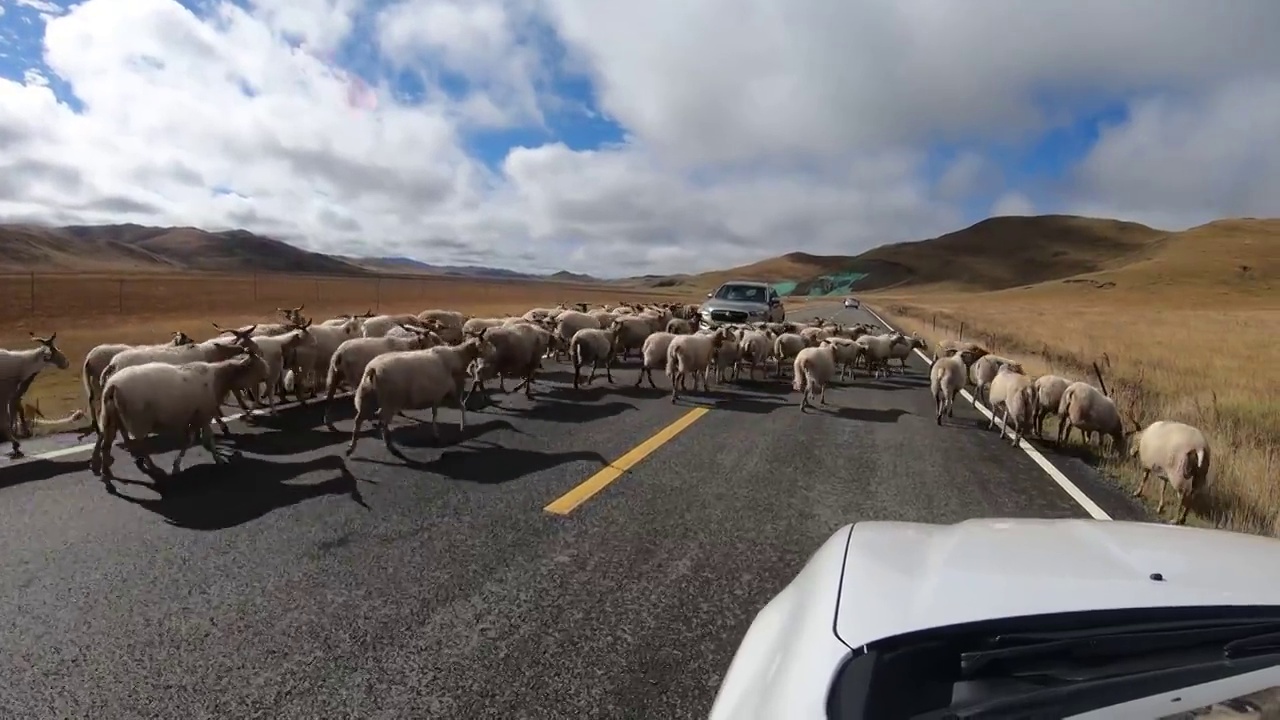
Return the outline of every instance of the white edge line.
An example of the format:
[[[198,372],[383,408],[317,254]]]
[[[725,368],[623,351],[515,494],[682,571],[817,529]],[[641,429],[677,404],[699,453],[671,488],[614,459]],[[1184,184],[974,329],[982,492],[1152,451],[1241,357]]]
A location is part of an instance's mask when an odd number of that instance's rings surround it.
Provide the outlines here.
[[[1114,519],[1099,506],[1057,468],[1037,449],[1024,438],[1020,438],[1018,446],[1029,457],[1074,500],[1092,517],[1097,520],[1111,520]],[[983,405],[977,402],[973,395],[966,389],[961,389],[959,393],[990,421],[994,415]],[[860,307],[874,317],[890,331],[897,331],[893,326],[864,304]],[[928,364],[932,359],[917,348],[913,351]]]
[[[91,451],[95,445],[90,443],[45,452],[20,458],[0,467],[0,471],[6,468],[18,467],[30,461],[43,460],[50,460],[83,452]],[[278,403],[275,407],[277,411],[288,410],[303,406],[296,401],[285,403]],[[230,415],[224,416],[220,419],[224,422],[240,420],[246,413],[241,412]],[[349,396],[350,392],[335,393],[334,399]],[[309,402],[320,403],[325,401],[317,395]],[[272,417],[264,413],[255,414],[255,417]],[[257,408],[265,411],[267,408]]]

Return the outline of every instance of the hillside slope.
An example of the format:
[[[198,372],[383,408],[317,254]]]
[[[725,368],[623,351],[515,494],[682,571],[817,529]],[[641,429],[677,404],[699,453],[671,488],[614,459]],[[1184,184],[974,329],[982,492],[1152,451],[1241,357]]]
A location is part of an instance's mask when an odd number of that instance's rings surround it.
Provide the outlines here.
[[[1110,269],[1157,255],[1169,234],[1137,223],[1070,216],[1050,215],[1046,216],[990,218],[963,229],[934,238],[879,247],[857,256],[820,256],[792,253],[745,266],[698,275],[651,279],[646,283],[655,287],[681,285],[713,287],[732,278],[798,283],[797,291],[804,292],[817,276],[859,272],[866,276],[854,283],[853,290],[865,291],[895,287],[938,286],[969,290],[997,290]]]
[[[178,271],[244,272],[261,271],[294,272],[325,274],[365,274],[367,270],[330,256],[303,250],[281,241],[240,230],[211,232],[189,227],[153,227],[130,224],[95,226],[72,226],[53,228],[24,225],[0,225],[0,269],[10,271]]]

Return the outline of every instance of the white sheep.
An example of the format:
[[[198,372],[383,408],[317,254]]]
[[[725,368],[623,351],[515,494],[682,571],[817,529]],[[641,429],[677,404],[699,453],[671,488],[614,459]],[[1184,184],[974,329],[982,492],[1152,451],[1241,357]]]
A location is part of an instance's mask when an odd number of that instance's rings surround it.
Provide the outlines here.
[[[745,330],[726,326],[723,341],[714,353],[712,361],[716,371],[717,383],[726,383],[726,371],[732,371],[728,379],[736,381],[739,375],[739,364],[741,360],[741,349],[739,345],[739,333],[745,332]]]
[[[987,354],[976,360],[970,368],[970,375],[975,388],[974,397],[990,407],[989,401],[987,397],[989,387],[1002,367],[1006,366],[1019,373],[1024,372],[1021,364],[1004,357]]]
[[[409,336],[390,334],[380,337],[356,337],[343,341],[333,354],[326,377],[326,391],[323,423],[331,430],[337,430],[331,419],[332,400],[341,387],[357,385],[367,366],[374,358],[386,353],[426,349],[442,344],[443,340],[436,333],[409,325],[403,325]]]
[[[640,387],[643,379],[647,378],[651,387],[657,388],[652,377],[652,369],[665,367],[667,352],[672,341],[678,334],[664,331],[653,333],[647,337],[642,348],[642,364],[637,376],[635,387]]]
[[[782,377],[783,362],[791,361],[806,347],[816,346],[818,341],[809,336],[799,333],[792,333],[788,332],[777,335],[774,341],[772,350],[776,363],[775,377]]]
[[[571,310],[567,310],[559,314],[554,323],[554,333],[558,340],[555,352],[557,359],[561,350],[568,352],[569,345],[573,337],[579,330],[588,328],[597,329],[605,329],[595,317],[585,313]]]
[[[836,371],[836,362],[833,346],[825,342],[816,347],[806,347],[796,355],[793,365],[793,390],[802,393],[799,407],[802,412],[811,404],[810,400],[816,393],[820,404],[826,405],[825,391]]]
[[[420,323],[419,316],[414,314],[405,314],[387,314],[371,317],[364,321],[361,328],[361,334],[365,337],[383,337],[393,329],[403,325],[416,325]]]
[[[284,383],[286,391],[292,390],[299,404],[305,404],[306,400],[303,393],[304,387],[314,394],[318,393],[320,383],[326,376],[332,356],[343,342],[352,338],[362,336],[362,319],[358,316],[354,316],[332,325],[311,326],[308,330],[315,342],[309,342],[296,348],[293,353],[294,368],[286,373]]]
[[[1034,425],[1034,430],[1037,437],[1043,438],[1043,424],[1048,415],[1055,413],[1060,403],[1063,394],[1072,381],[1057,375],[1048,374],[1035,378],[1036,403]]]
[[[468,404],[471,394],[478,389],[484,394],[484,381],[495,376],[499,378],[499,390],[505,392],[505,386],[501,383],[504,376],[519,377],[523,379],[514,390],[524,389],[526,398],[532,398],[532,385],[536,372],[541,366],[542,358],[551,342],[551,333],[540,326],[522,321],[516,324],[487,330],[485,336],[487,341],[492,344],[494,351],[491,356],[477,360],[473,374],[474,382],[463,401],[464,405]]]
[[[898,333],[891,333],[887,335],[863,335],[857,338],[856,342],[863,347],[863,356],[869,371],[872,371],[875,378],[880,378],[883,372],[886,376],[889,372],[888,361],[893,357],[894,347],[907,342],[906,337]]]
[[[155,432],[183,436],[187,441],[172,464],[171,474],[179,472],[182,459],[198,433],[217,464],[225,462],[215,451],[210,422],[220,416],[221,401],[234,387],[243,386],[247,377],[259,372],[257,359],[240,348],[240,357],[212,362],[197,361],[183,364],[151,362],[127,366],[112,375],[104,381],[99,424],[103,431],[97,436],[89,468],[111,488],[112,448],[117,432],[123,435],[126,446],[140,469],[153,472],[156,468],[140,439]]]
[[[589,384],[593,381],[597,371],[603,363],[608,383],[614,383],[611,373],[611,364],[617,350],[617,342],[622,326],[616,325],[609,330],[594,328],[584,328],[574,333],[569,344],[569,352],[574,370],[574,389],[580,388],[580,369],[589,363],[592,367],[585,384]]]
[[[740,363],[747,363],[749,379],[755,381],[755,372],[758,367],[762,374],[762,380],[766,378],[768,362],[773,355],[774,337],[767,330],[753,329],[747,329],[738,340]]]
[[[86,354],[82,367],[82,384],[86,394],[87,414],[90,419],[90,427],[80,434],[80,438],[99,432],[98,421],[99,406],[96,401],[101,395],[101,375],[108,364],[121,352],[137,347],[152,347],[114,343],[104,343],[94,347]],[[168,343],[159,344],[154,347],[181,346],[195,345],[195,341],[183,332],[177,331]]]
[[[1010,419],[1016,424],[1013,443],[1016,446],[1021,437],[1033,423],[1036,399],[1033,380],[1008,365],[1002,365],[989,386],[989,399],[991,414],[989,429],[994,428],[997,415],[1001,415],[1001,439],[1005,439]]]
[[[949,419],[954,417],[954,397],[967,383],[968,372],[962,360],[954,356],[945,356],[936,360],[930,368],[930,387],[936,406],[936,424],[941,425],[944,413]]]
[[[699,377],[701,378],[704,392],[709,392],[710,364],[728,335],[729,331],[722,327],[708,334],[677,335],[673,338],[668,348],[667,357],[666,372],[672,385],[671,403],[677,402],[679,389],[683,389],[685,377],[692,377],[693,391],[697,391]]]
[[[1087,443],[1091,433],[1110,436],[1113,441],[1113,447],[1118,452],[1124,453],[1126,438],[1122,418],[1113,400],[1088,383],[1077,381],[1068,386],[1064,392],[1057,410],[1059,425],[1057,442],[1060,446],[1070,439],[1071,431],[1078,428]]]
[[[970,366],[980,358],[988,354],[987,350],[973,342],[953,339],[945,339],[938,342],[934,349],[933,356],[933,363],[943,357],[959,354],[963,355],[966,365]]]
[[[48,339],[29,333],[38,346],[32,349],[20,351],[0,349],[0,442],[7,441],[12,445],[7,457],[22,458],[21,444],[13,433],[13,407],[15,399],[20,400],[20,392],[29,387],[35,376],[47,368],[66,369],[69,365],[68,359],[56,346],[56,331]]]
[[[890,351],[890,359],[898,359],[900,364],[899,369],[900,374],[905,374],[907,367],[907,361],[913,350],[919,349],[924,350],[928,350],[928,345],[925,339],[914,333],[910,336],[903,336],[902,341],[894,343]]]
[[[866,349],[854,340],[842,336],[834,335],[821,342],[832,346],[836,363],[840,370],[840,379],[843,383],[853,373],[853,368],[857,360],[861,358]]]
[[[1208,442],[1202,431],[1195,427],[1181,422],[1160,420],[1139,431],[1137,440],[1131,447],[1130,454],[1137,457],[1144,471],[1138,487],[1133,493],[1133,497],[1140,497],[1152,472],[1162,479],[1157,512],[1162,513],[1165,506],[1165,489],[1171,485],[1179,496],[1180,512],[1175,524],[1184,524],[1189,510],[1188,500],[1208,486],[1211,455]]]
[[[427,326],[434,332],[446,343],[453,345],[463,342],[464,337],[463,328],[469,317],[460,312],[447,310],[429,309],[418,314],[418,322]]]
[[[287,332],[270,336],[259,336],[254,338],[257,349],[256,355],[263,360],[263,382],[266,404],[270,413],[275,415],[278,390],[282,388],[282,383],[287,357],[296,357],[297,348],[316,342],[310,332],[311,320],[306,320],[294,325]],[[256,405],[260,406],[264,404],[263,389],[256,386],[244,388],[252,393]],[[215,322],[215,328],[222,330],[224,334],[231,331],[220,328]],[[246,420],[250,417],[247,413]]]
[[[493,347],[485,338],[485,329],[456,346],[440,345],[423,350],[389,352],[373,358],[366,367],[354,395],[356,411],[350,443],[344,454],[350,456],[355,450],[363,423],[376,415],[383,441],[389,452],[399,456],[400,452],[391,439],[390,424],[396,415],[407,409],[431,408],[431,426],[433,437],[439,441],[437,421],[438,409],[445,400],[451,397],[457,402],[461,413],[459,431],[466,430],[466,410],[462,402],[463,379],[467,368],[474,360],[492,355]]]
[[[665,332],[672,334],[690,334],[694,332],[695,328],[693,322],[684,318],[672,318],[666,324]]]

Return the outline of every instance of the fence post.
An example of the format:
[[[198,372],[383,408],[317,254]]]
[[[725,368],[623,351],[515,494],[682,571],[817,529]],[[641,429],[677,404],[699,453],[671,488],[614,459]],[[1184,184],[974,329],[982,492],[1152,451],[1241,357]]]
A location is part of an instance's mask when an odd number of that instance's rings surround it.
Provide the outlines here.
[[[936,318],[936,314],[932,314],[932,332],[936,333],[937,327]]]
[[[962,321],[959,328],[958,340],[963,340],[964,331],[965,327],[965,323]]]
[[[255,302],[259,300],[258,277],[258,273],[255,271],[253,275],[253,297]]]
[[[118,314],[124,314],[124,290],[125,280],[121,278],[118,282]]]
[[[29,278],[29,297],[30,313],[34,315],[36,311],[36,276],[34,272],[31,272]]]
[[[315,288],[315,301],[318,302],[321,300],[321,296],[320,283],[319,279],[314,280]]]
[[[381,290],[381,286],[382,278],[380,277],[376,279],[375,292],[375,309],[380,313]]]

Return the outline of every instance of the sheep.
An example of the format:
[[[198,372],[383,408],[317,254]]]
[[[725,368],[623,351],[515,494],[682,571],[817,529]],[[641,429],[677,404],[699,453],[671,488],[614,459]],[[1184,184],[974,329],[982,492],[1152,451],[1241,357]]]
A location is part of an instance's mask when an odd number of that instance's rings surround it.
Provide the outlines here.
[[[794,359],[802,349],[816,345],[817,341],[808,336],[798,333],[787,332],[779,335],[775,338],[773,345],[773,354],[776,360],[776,368],[775,377],[782,377],[783,362]]]
[[[285,333],[265,337],[261,336],[254,338],[258,349],[256,354],[263,360],[263,381],[269,413],[276,414],[275,404],[277,393],[277,388],[281,386],[287,354],[296,353],[296,348],[316,342],[310,333],[311,320],[300,321]],[[255,385],[247,389],[252,392],[256,404],[262,406],[263,400],[260,389]],[[219,327],[215,322],[213,326],[225,334],[232,331]],[[246,413],[246,420],[250,419],[250,414]]]
[[[182,460],[198,432],[217,465],[226,461],[216,453],[210,422],[220,416],[221,401],[233,388],[247,384],[247,378],[258,373],[260,360],[238,346],[239,357],[212,362],[194,361],[182,365],[156,361],[137,364],[122,368],[104,381],[99,422],[102,431],[97,438],[90,461],[90,469],[113,493],[111,465],[114,461],[111,451],[117,432],[123,435],[126,447],[142,471],[156,471],[156,466],[139,440],[154,432],[185,435],[186,443],[173,462],[171,475],[179,473]]]
[[[621,354],[625,357],[629,350],[639,350],[643,347],[644,341],[649,335],[662,328],[654,328],[654,318],[644,315],[637,315],[633,316],[618,316],[612,327],[617,333],[616,352]]]
[[[793,365],[793,389],[802,394],[799,406],[802,413],[811,404],[810,399],[817,392],[820,404],[827,404],[825,397],[826,387],[835,374],[835,362],[834,346],[822,342],[818,347],[806,347],[796,355]]]
[[[66,416],[58,419],[48,419],[40,409],[38,399],[33,403],[21,402],[18,416],[16,418],[19,428],[15,428],[16,436],[20,438],[29,438],[34,436],[37,428],[49,428],[51,432],[59,432],[83,419],[86,414],[82,409],[76,409]]]
[[[101,396],[102,381],[101,377],[106,366],[121,352],[137,347],[154,347],[187,346],[194,345],[195,341],[183,332],[176,331],[169,343],[153,346],[139,346],[115,343],[97,345],[86,354],[82,367],[82,383],[86,394],[87,414],[90,420],[90,427],[80,434],[81,438],[98,432],[98,406],[94,401]]]
[[[569,354],[572,360],[574,371],[574,389],[580,388],[580,369],[589,362],[593,367],[585,383],[590,384],[594,379],[596,372],[603,363],[608,383],[614,383],[611,373],[611,364],[617,349],[618,338],[622,330],[622,325],[616,325],[608,330],[593,328],[584,328],[574,333],[569,344]]]
[[[24,351],[0,350],[0,442],[7,441],[12,445],[8,457],[13,459],[22,458],[21,444],[13,433],[12,409],[15,398],[20,399],[19,389],[25,392],[36,375],[46,368],[66,369],[69,365],[68,359],[56,345],[56,331],[48,339],[29,333],[39,347]]]
[[[693,333],[695,329],[694,324],[689,320],[684,318],[674,317],[668,321],[665,328],[665,332],[672,334],[689,334]]]
[[[773,353],[775,339],[768,331],[755,329],[751,329],[744,332],[738,341],[740,361],[748,364],[749,380],[755,381],[754,372],[758,366],[761,370],[763,380],[767,372],[767,363]]]
[[[553,327],[555,336],[559,339],[556,352],[557,358],[561,349],[567,351],[572,338],[579,330],[587,328],[598,329],[605,329],[596,318],[583,312],[567,310],[558,316]]]
[[[461,414],[459,431],[466,430],[466,410],[462,400],[463,378],[467,367],[475,360],[491,356],[495,348],[486,339],[486,328],[455,346],[441,345],[422,350],[388,352],[369,360],[354,394],[356,413],[350,442],[345,452],[348,457],[354,452],[364,422],[376,414],[383,441],[389,452],[401,456],[391,437],[390,424],[396,415],[407,409],[431,408],[431,426],[433,437],[439,441],[437,419],[439,406],[451,396],[458,404]]]
[[[435,332],[406,325],[401,325],[410,334],[406,336],[390,334],[380,337],[357,337],[343,341],[332,355],[326,378],[326,391],[323,424],[331,430],[338,431],[331,419],[332,401],[340,388],[349,384],[358,385],[366,367],[373,359],[386,353],[427,349],[442,344],[443,340]]]
[[[361,334],[365,337],[382,337],[396,327],[408,324],[416,325],[420,322],[418,314],[386,314],[371,317],[364,321],[361,328]]]
[[[356,321],[357,333],[365,320],[374,316],[374,312],[370,309],[363,314],[342,314],[336,317],[325,320],[320,325],[320,327],[338,327],[346,325],[353,320]]]
[[[304,384],[317,394],[320,380],[326,376],[332,356],[343,342],[354,337],[361,337],[362,320],[357,316],[347,318],[338,324],[313,326],[308,330],[314,340],[294,349],[294,369],[286,373],[284,383],[286,391],[292,389],[299,404],[306,404],[302,391]]]
[[[489,377],[499,376],[499,389],[505,392],[502,382],[502,376],[506,375],[522,377],[522,381],[514,390],[518,391],[524,387],[526,398],[531,398],[534,375],[541,366],[541,360],[551,342],[551,333],[537,325],[523,323],[491,329],[486,332],[486,339],[495,347],[492,357],[478,359],[475,369],[473,385],[462,402],[467,404],[472,393],[478,389],[484,394],[483,382]]]
[[[647,378],[651,387],[657,388],[652,377],[652,370],[656,367],[664,367],[666,360],[667,352],[672,341],[678,334],[664,331],[651,334],[646,338],[641,352],[642,356],[642,364],[637,376],[635,387],[640,387],[643,379]]]
[[[464,338],[462,330],[469,317],[461,312],[436,309],[430,309],[417,314],[418,322],[412,324],[421,324],[432,326],[432,330],[445,342],[451,345],[461,343]]]
[[[890,359],[898,359],[900,364],[899,370],[900,374],[905,374],[907,369],[907,360],[914,349],[927,350],[928,345],[925,339],[914,333],[910,336],[902,336],[903,340],[894,344],[891,349],[890,354]]]
[[[713,357],[713,362],[716,368],[717,383],[726,382],[725,371],[732,369],[731,379],[736,381],[739,374],[739,363],[741,359],[741,350],[738,337],[733,329],[729,328],[725,333],[723,341],[716,351]]]
[[[968,372],[962,360],[955,356],[944,356],[933,363],[930,369],[930,388],[936,404],[936,424],[941,425],[944,412],[949,419],[954,417],[954,397],[966,384]]]
[[[845,381],[847,377],[853,374],[853,366],[866,350],[854,340],[841,336],[833,336],[821,342],[832,346],[836,362],[840,369],[840,381]]]
[[[1063,393],[1057,411],[1059,426],[1057,442],[1060,446],[1070,439],[1071,431],[1078,427],[1087,443],[1090,432],[1110,436],[1117,451],[1123,453],[1127,437],[1119,411],[1113,400],[1088,383],[1078,381],[1070,384]]]
[[[1196,427],[1179,422],[1161,420],[1153,423],[1140,431],[1130,450],[1130,455],[1138,458],[1144,472],[1137,489],[1132,493],[1132,497],[1140,497],[1152,472],[1162,479],[1157,512],[1162,513],[1165,506],[1165,490],[1170,485],[1178,492],[1180,512],[1174,524],[1184,524],[1189,510],[1188,500],[1208,486],[1211,456],[1209,444],[1203,432]]]
[[[1036,436],[1043,439],[1043,424],[1048,415],[1055,412],[1067,387],[1071,384],[1071,380],[1052,374],[1047,374],[1035,379],[1034,384],[1036,395],[1036,402],[1035,415],[1033,427]]]
[[[987,397],[987,392],[991,383],[995,378],[1002,366],[1007,366],[1019,373],[1024,372],[1021,364],[1004,357],[988,354],[977,359],[970,369],[971,380],[975,386],[974,397],[990,407],[990,403]]]
[[[933,362],[936,362],[940,358],[956,354],[962,354],[969,358],[965,363],[969,365],[989,353],[986,349],[970,341],[945,339],[938,342],[934,349]]]
[[[863,347],[863,355],[869,370],[874,372],[875,379],[881,377],[881,373],[888,374],[888,360],[892,357],[895,346],[906,342],[906,337],[898,333],[892,333],[887,335],[862,335],[855,341]]]
[[[671,403],[677,403],[679,389],[683,388],[683,382],[686,376],[692,376],[693,390],[696,391],[699,377],[701,377],[704,391],[709,392],[708,380],[710,373],[710,364],[724,342],[730,331],[725,328],[720,328],[707,334],[678,335],[673,338],[668,348],[666,371],[672,385]]]
[[[1014,446],[1032,423],[1035,406],[1035,400],[1033,380],[1008,365],[1001,365],[989,388],[989,399],[991,414],[988,430],[995,427],[996,415],[1002,413],[1001,428],[1001,440],[1005,438],[1011,416],[1015,424]]]

